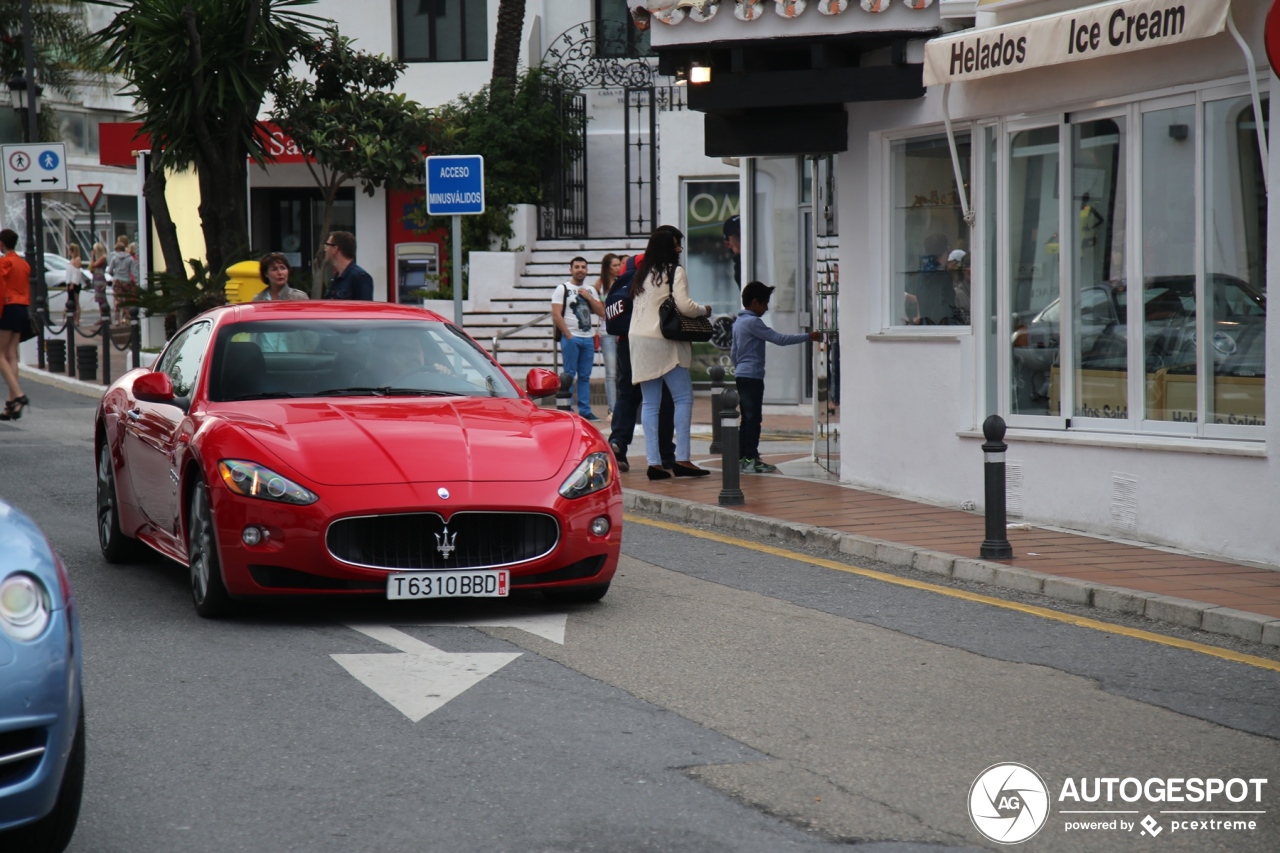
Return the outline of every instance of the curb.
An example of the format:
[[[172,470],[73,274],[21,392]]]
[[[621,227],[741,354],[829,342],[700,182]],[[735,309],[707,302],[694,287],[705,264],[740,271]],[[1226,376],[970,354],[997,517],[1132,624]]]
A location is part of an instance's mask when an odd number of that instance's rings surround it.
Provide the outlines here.
[[[60,374],[56,374],[25,364],[19,364],[19,371],[23,379],[29,379],[40,384],[52,385],[68,391],[87,396],[100,398],[107,391],[107,386],[74,378]]]
[[[1066,578],[999,563],[962,557],[899,543],[798,523],[788,522],[688,500],[623,489],[624,509],[653,513],[673,521],[686,521],[731,531],[738,530],[774,537],[785,543],[797,543],[856,558],[871,559],[891,565],[966,581],[972,581],[1020,592],[1039,594],[1062,602],[1161,621],[1265,645],[1280,647],[1280,619],[1202,602]]]

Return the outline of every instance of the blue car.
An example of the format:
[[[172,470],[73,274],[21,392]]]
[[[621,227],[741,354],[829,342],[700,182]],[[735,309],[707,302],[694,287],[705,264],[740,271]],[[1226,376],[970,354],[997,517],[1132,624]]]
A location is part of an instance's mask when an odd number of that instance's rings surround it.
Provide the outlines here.
[[[0,499],[0,850],[39,853],[62,851],[68,845],[77,823],[85,771],[85,749],[79,621],[65,568],[34,521]]]

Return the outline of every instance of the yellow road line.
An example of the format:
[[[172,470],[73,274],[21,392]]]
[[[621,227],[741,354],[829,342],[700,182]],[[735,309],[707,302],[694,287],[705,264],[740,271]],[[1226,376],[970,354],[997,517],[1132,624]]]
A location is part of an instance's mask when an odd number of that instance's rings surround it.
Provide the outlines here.
[[[864,577],[893,584],[1019,612],[1080,627],[1124,636],[1191,651],[1280,673],[1280,662],[1214,646],[1181,639],[1057,611],[1048,608],[1009,601],[963,590],[915,580],[754,542],[625,513],[625,521],[680,533]]]

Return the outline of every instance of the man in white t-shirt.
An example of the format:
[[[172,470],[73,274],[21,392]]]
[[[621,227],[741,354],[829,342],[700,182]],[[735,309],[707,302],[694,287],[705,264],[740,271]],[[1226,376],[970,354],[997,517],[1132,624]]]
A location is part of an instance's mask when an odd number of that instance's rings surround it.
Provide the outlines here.
[[[595,353],[595,335],[599,317],[604,317],[604,308],[592,286],[585,283],[588,271],[588,263],[584,257],[574,257],[571,262],[571,279],[556,286],[551,299],[552,319],[559,339],[565,372],[576,381],[578,411],[583,418],[592,421],[600,420],[590,409],[590,379]]]

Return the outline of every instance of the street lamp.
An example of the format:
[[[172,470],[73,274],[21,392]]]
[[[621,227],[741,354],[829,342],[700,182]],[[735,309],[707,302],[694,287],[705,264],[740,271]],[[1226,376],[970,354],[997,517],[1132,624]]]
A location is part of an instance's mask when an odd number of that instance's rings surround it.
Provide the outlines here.
[[[43,275],[43,205],[40,193],[25,193],[26,226],[26,256],[30,269],[30,290],[40,322],[41,333],[40,338],[39,366],[44,367],[43,330],[46,320],[47,297]],[[42,87],[38,82],[31,86],[23,75],[18,75],[7,81],[12,105],[22,124],[23,143],[29,143],[38,136],[37,118],[39,114],[42,100]]]

